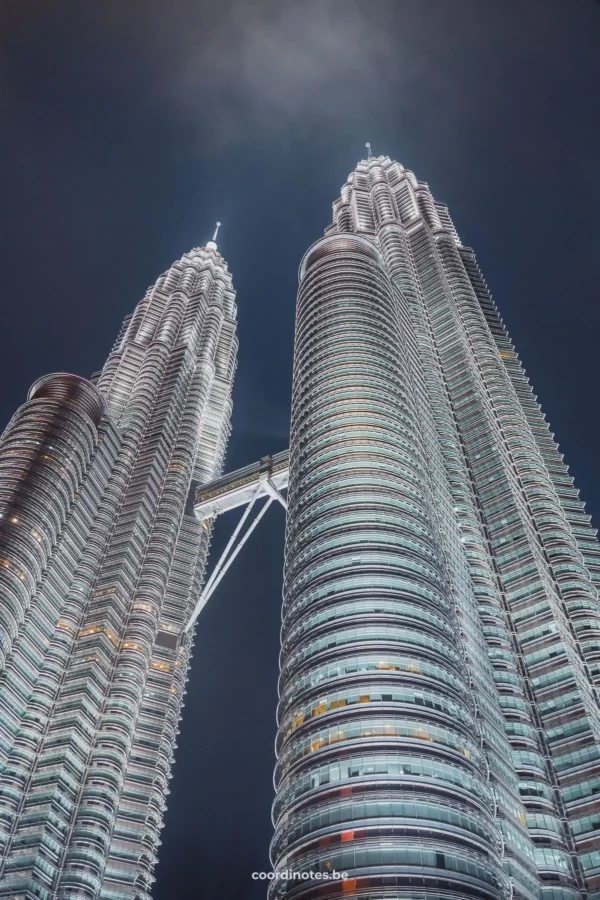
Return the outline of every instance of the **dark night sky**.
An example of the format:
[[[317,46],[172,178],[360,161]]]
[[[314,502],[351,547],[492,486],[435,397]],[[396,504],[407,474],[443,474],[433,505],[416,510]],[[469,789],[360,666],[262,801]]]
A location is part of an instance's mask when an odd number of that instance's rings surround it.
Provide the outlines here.
[[[60,369],[87,375],[102,365],[120,323],[155,277],[190,247],[207,241],[217,217],[224,222],[219,247],[228,259],[238,292],[240,351],[228,467],[243,465],[287,445],[296,273],[300,256],[330,221],[330,205],[370,139],[375,152],[392,155],[430,184],[437,198],[448,202],[462,239],[473,247],[593,516],[600,522],[600,485],[596,476],[600,252],[600,7],[595,0],[224,0],[107,0],[97,3],[35,0],[0,0],[0,151],[3,311],[0,338],[0,422],[4,425],[37,376]],[[268,868],[284,514],[273,509],[201,616],[154,895],[157,900],[259,900],[266,891],[249,873]],[[215,551],[223,546],[233,522],[225,517],[216,528]]]

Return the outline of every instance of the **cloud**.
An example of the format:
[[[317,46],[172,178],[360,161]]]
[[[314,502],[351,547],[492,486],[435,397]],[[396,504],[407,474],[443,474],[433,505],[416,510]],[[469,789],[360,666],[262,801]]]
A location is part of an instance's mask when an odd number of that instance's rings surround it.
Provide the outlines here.
[[[200,84],[216,89],[222,98],[228,98],[229,111],[244,115],[246,111],[268,126],[273,126],[272,114],[282,126],[316,114],[335,115],[345,111],[371,89],[373,82],[381,80],[392,49],[390,43],[369,22],[356,3],[345,1],[343,12],[339,5],[312,0],[304,3],[233,3],[229,15],[209,44],[188,55],[176,76],[175,92],[187,102]]]
[[[395,84],[398,88],[398,56],[402,57],[402,78],[405,83],[417,78],[425,62],[411,46],[409,25],[400,36],[389,28],[390,12],[395,5],[384,2],[375,7],[355,0],[224,0],[219,4],[174,0],[168,4],[152,0],[111,5],[111,23],[126,31],[139,48],[148,53],[154,78],[154,91],[177,113],[198,126],[206,140],[213,140],[219,145],[260,138],[261,132],[283,139],[318,128],[320,124],[352,115],[355,109],[390,97],[389,70],[396,69]],[[107,6],[103,4],[102,20],[106,26]]]

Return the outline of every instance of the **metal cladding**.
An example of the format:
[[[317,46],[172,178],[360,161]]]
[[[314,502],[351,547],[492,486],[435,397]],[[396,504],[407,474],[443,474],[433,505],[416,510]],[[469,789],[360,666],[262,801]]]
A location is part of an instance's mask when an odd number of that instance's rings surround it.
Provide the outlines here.
[[[465,897],[564,900],[600,896],[600,725],[597,686],[600,679],[600,555],[596,538],[471,251],[462,245],[445,206],[435,202],[427,186],[388,157],[368,158],[351,175],[334,207],[334,223],[301,261],[297,313],[274,816],[272,900],[335,898],[436,900]]]
[[[103,402],[96,388],[84,379],[64,374],[54,374],[39,380],[30,391],[27,403],[17,411],[0,440],[0,588],[2,599],[0,606],[0,666],[4,666],[55,547],[64,529],[97,445]]]
[[[219,476],[230,426],[231,392],[237,350],[235,296],[227,266],[214,246],[192,250],[160,277],[124,324],[103,370],[90,381],[62,373],[37,380],[0,440],[0,836],[0,898],[140,899],[149,898],[192,642],[191,633],[179,637],[200,594],[211,526],[193,518],[192,487]]]
[[[65,373],[57,373],[41,377],[33,384],[28,394],[28,400],[39,399],[51,399],[55,401],[62,407],[68,406],[75,407],[81,415],[86,415],[97,428],[105,411],[105,405],[102,396],[92,383],[80,377]]]

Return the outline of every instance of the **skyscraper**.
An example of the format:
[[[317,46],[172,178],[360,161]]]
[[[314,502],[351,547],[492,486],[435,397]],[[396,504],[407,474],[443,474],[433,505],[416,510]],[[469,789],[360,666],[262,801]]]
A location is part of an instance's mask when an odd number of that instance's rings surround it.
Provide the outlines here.
[[[600,896],[600,723],[597,688],[600,678],[600,556],[596,536],[472,252],[461,243],[448,211],[412,173],[388,158],[368,155],[346,182],[324,237],[308,250],[300,267],[291,434],[273,852],[274,871],[294,874],[271,882],[270,900],[327,897],[432,900],[467,897],[560,900]],[[347,872],[343,885],[327,875]]]
[[[209,538],[209,525],[193,518],[192,487],[219,474],[228,435],[237,344],[235,296],[227,267],[214,241],[185,255],[160,278],[125,321],[105,367],[90,381],[62,373],[37,380],[0,440],[0,898],[140,899],[149,897],[191,646],[191,635],[179,636],[199,595]]]

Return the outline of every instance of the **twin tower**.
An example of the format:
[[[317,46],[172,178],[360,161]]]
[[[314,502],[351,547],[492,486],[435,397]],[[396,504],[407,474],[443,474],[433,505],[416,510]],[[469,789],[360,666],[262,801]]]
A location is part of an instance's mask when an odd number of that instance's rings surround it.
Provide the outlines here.
[[[302,259],[298,297],[290,452],[219,481],[228,436],[237,345],[235,296],[230,273],[214,241],[183,256],[154,285],[125,322],[103,369],[89,380],[59,373],[37,380],[0,440],[0,899],[31,900],[145,900],[149,899],[196,616],[233,556],[203,582],[212,518],[238,502],[279,499],[288,506],[272,862],[269,900],[589,900],[600,897],[600,546],[471,250],[461,244],[446,207],[434,201],[427,185],[388,157],[369,157],[351,174],[333,208],[333,223]]]

